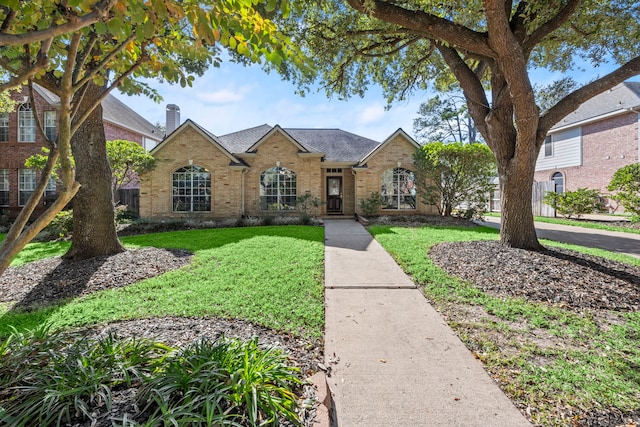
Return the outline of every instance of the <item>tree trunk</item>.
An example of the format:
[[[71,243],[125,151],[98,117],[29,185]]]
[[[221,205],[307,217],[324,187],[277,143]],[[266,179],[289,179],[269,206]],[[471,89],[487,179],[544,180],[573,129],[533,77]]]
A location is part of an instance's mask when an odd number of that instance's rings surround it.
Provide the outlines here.
[[[535,229],[532,208],[532,191],[535,162],[528,159],[520,158],[516,156],[508,161],[498,162],[501,196],[501,225],[500,240],[503,245],[510,247],[536,251],[543,249],[538,240]]]
[[[119,253],[125,250],[118,239],[115,226],[113,200],[111,171],[106,151],[106,140],[102,118],[102,108],[99,104],[73,136],[71,140],[72,151],[76,162],[76,179],[82,186],[73,200],[73,231],[72,246],[64,257],[76,260]],[[101,87],[89,82],[87,90],[82,99],[77,115],[81,116],[101,94]]]

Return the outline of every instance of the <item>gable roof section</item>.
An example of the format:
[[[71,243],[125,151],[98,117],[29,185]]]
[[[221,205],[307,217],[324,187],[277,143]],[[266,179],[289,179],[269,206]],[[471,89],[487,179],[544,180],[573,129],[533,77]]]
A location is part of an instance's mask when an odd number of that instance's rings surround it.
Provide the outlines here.
[[[361,159],[368,153],[380,144],[379,142],[338,129],[291,129],[287,128],[286,131],[294,138],[299,141],[311,151],[325,154],[325,160],[328,161],[357,163]]]
[[[164,133],[125,104],[114,96],[110,94],[102,101],[103,113],[103,120],[107,121],[135,132],[141,134],[146,137],[158,141],[162,140]]]
[[[263,141],[277,129],[290,139],[300,150],[304,152],[325,154],[325,160],[330,161],[356,163],[381,143],[338,129],[314,129],[273,127],[266,124],[262,125],[217,137],[218,141],[232,153],[237,154],[254,151]]]
[[[364,166],[368,161],[393,140],[397,137],[401,136],[405,139],[417,149],[420,148],[420,144],[407,134],[403,129],[400,128],[397,130],[378,146],[370,152],[360,161],[358,166]]]
[[[181,133],[188,127],[192,128],[219,150],[230,160],[230,164],[235,166],[244,165],[244,162],[236,158],[225,146],[221,144],[217,137],[204,129],[188,118],[186,121],[173,132],[159,144],[150,151],[150,154],[154,155],[163,147],[170,143]]]
[[[609,90],[598,95],[585,102],[577,109],[565,117],[553,127],[550,131],[551,132],[585,123],[602,119],[606,117],[626,112],[632,109],[637,109],[640,105],[640,82],[624,82]]]
[[[247,149],[246,152],[252,152],[256,151],[261,144],[271,136],[277,132],[281,132],[293,145],[297,147],[299,151],[305,153],[312,152],[306,147],[290,135],[286,130],[282,128],[278,125],[276,125],[270,130],[256,141],[256,142]]]
[[[163,132],[156,127],[110,93],[102,102],[103,112],[103,120],[132,131],[154,140],[161,141],[164,136]],[[55,107],[59,107],[60,97],[57,95],[36,83],[33,88],[43,97],[46,102]]]
[[[217,137],[218,141],[228,149],[231,153],[240,153],[245,152],[272,129],[272,125],[264,124],[262,125]]]

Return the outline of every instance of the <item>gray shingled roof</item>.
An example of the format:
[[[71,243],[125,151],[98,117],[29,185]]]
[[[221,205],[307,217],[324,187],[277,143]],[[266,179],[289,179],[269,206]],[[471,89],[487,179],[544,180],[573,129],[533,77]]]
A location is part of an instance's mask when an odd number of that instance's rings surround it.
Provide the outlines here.
[[[265,124],[255,127],[216,137],[219,142],[229,151],[232,153],[241,153],[246,151],[273,128],[272,126]]]
[[[306,129],[284,128],[282,129],[300,144],[312,152],[324,153],[326,161],[349,162],[357,163],[376,147],[381,143],[338,129]],[[274,128],[265,124],[256,127],[217,137],[217,140],[231,152],[236,154],[244,152]]]
[[[607,91],[596,96],[582,104],[578,109],[568,115],[555,125],[553,129],[567,126],[590,119],[596,118],[603,115],[617,111],[640,107],[640,82],[624,82]]]
[[[103,112],[103,119],[105,120],[132,130],[145,136],[159,141],[163,139],[164,133],[125,104],[112,95],[108,95],[102,102]]]
[[[110,122],[126,128],[150,138],[160,141],[164,138],[164,133],[129,107],[114,96],[110,94],[102,101],[103,113],[103,119]],[[39,85],[33,85],[39,94],[51,105],[57,106],[59,103],[59,97],[55,94],[47,89]]]
[[[311,151],[326,153],[324,158],[328,161],[345,162],[357,162],[361,160],[376,147],[381,143],[338,129],[293,129],[285,128],[284,130],[296,140]]]

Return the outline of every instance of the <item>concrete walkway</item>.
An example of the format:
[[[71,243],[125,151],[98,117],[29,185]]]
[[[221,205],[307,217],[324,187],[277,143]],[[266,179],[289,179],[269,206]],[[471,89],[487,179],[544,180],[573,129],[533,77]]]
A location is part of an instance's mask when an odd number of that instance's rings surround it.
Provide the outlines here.
[[[610,231],[574,226],[537,222],[535,224],[537,236],[541,238],[588,247],[604,249],[610,251],[623,253],[637,257],[640,257],[640,234]],[[478,221],[478,224],[498,228],[500,227],[500,217],[486,217],[484,221]]]
[[[325,350],[326,365],[332,368],[328,380],[334,399],[335,416],[334,425],[339,427],[483,426],[531,426],[525,418],[504,394],[391,257],[360,224],[352,220],[325,220],[325,293],[326,315]]]

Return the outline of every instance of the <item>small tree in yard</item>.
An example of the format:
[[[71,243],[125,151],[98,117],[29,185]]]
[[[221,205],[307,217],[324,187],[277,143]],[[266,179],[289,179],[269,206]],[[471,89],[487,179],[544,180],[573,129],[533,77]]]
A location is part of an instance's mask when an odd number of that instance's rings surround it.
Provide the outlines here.
[[[414,155],[418,190],[425,203],[437,206],[441,215],[450,217],[455,208],[465,203],[470,212],[482,213],[486,206],[487,195],[493,187],[491,180],[497,174],[495,158],[487,145],[476,143],[471,144],[434,142],[423,146]]]
[[[593,189],[580,188],[575,191],[569,191],[562,193],[548,192],[542,200],[557,211],[556,212],[562,215],[566,218],[574,217],[579,218],[585,214],[604,211],[605,209],[598,191]]]
[[[614,174],[610,183],[607,187],[609,191],[617,191],[611,197],[622,205],[624,209],[632,214],[631,220],[635,222],[640,221],[640,164],[637,163],[625,166],[617,170]]]
[[[107,154],[112,171],[112,178],[113,194],[115,195],[118,190],[129,184],[139,175],[155,169],[156,165],[156,159],[141,146],[135,142],[126,140],[113,140],[106,142]]]

